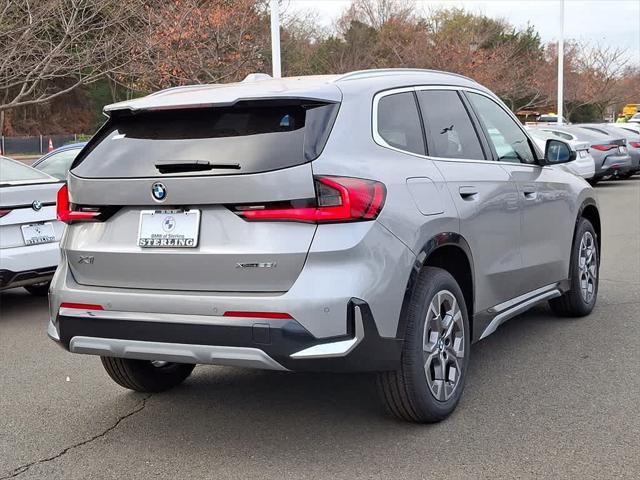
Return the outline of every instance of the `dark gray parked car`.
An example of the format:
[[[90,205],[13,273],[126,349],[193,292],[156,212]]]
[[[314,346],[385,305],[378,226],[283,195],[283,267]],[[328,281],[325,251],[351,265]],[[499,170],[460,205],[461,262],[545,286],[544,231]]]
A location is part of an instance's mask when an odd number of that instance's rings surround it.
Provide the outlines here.
[[[627,148],[627,140],[622,134],[614,136],[607,134],[598,132],[576,125],[548,125],[540,127],[542,130],[551,131],[561,136],[565,136],[567,140],[586,141],[590,142],[590,152],[593,157],[595,162],[596,172],[594,176],[591,180],[592,185],[605,178],[612,177],[622,177],[626,176],[633,170],[632,159],[629,154]]]
[[[626,147],[631,159],[631,168],[629,171],[622,175],[622,178],[628,178],[637,173],[640,172],[640,134],[624,128],[611,126],[604,124],[582,124],[581,127],[600,133],[606,134],[613,138],[617,138],[624,137],[627,141]]]
[[[109,119],[75,161],[58,198],[59,217],[68,224],[61,246],[63,259],[51,286],[49,336],[71,352],[100,355],[106,371],[118,384],[137,391],[162,391],[185,381],[198,362],[290,371],[376,371],[382,398],[394,416],[417,422],[439,421],[451,413],[461,397],[469,365],[471,344],[493,333],[504,321],[545,300],[559,316],[589,315],[597,299],[601,222],[594,191],[582,178],[549,166],[574,160],[575,154],[563,140],[547,140],[544,154],[537,149],[517,119],[494,94],[469,78],[440,72],[412,70],[373,70],[340,75],[261,80],[227,85],[182,87],[106,107]]]

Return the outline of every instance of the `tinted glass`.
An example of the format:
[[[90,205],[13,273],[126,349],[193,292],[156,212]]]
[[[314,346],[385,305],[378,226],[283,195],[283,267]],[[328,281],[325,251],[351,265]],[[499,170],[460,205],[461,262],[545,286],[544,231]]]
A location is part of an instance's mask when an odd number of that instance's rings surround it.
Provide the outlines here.
[[[388,95],[381,98],[378,104],[377,121],[378,133],[385,141],[389,145],[402,150],[423,155],[425,154],[424,142],[420,120],[413,92],[400,93]]]
[[[72,166],[73,173],[81,177],[101,178],[203,175],[218,175],[258,173],[302,164],[317,157],[325,145],[339,105],[297,100],[293,100],[287,103],[268,101],[241,102],[232,107],[223,107],[152,112],[144,112],[112,119],[91,147]],[[197,162],[211,166],[208,170],[187,171],[183,170],[160,173],[159,165],[192,165]]]
[[[429,154],[437,157],[481,160],[485,158],[479,139],[466,109],[457,92],[441,90],[418,91],[418,98],[429,140]]]
[[[81,149],[77,148],[78,149],[71,149],[62,151],[54,154],[48,157],[38,164],[35,168],[59,179],[66,179],[69,168]]]
[[[51,177],[17,161],[14,161],[4,157],[0,157],[0,183],[9,182],[32,181],[52,181]]]
[[[536,162],[536,158],[529,144],[527,137],[517,123],[494,101],[480,94],[470,93],[469,97],[488,131],[490,139],[494,146],[500,161],[531,164]]]

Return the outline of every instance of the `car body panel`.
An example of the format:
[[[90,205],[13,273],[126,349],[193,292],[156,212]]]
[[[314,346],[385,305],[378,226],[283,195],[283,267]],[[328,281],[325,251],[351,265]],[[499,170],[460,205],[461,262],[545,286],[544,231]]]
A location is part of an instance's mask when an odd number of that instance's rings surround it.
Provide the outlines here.
[[[414,92],[428,87],[481,93],[508,110],[493,93],[468,78],[441,72],[409,70],[364,71],[338,76],[256,81],[229,85],[180,88],[105,108],[108,114],[119,115],[129,111],[229,105],[246,98],[320,98],[341,103],[333,127],[321,154],[309,163],[261,173],[210,176],[168,177],[162,181],[167,198],[159,202],[151,194],[155,178],[81,178],[72,171],[69,178],[70,201],[81,205],[118,206],[119,210],[104,222],[70,225],[62,241],[63,261],[52,284],[50,336],[69,339],[57,321],[74,323],[60,313],[61,302],[101,305],[118,322],[139,322],[140,332],[166,321],[170,313],[189,330],[189,322],[232,329],[232,320],[224,316],[224,312],[280,312],[291,317],[297,331],[286,333],[307,338],[310,351],[327,350],[325,342],[358,343],[361,320],[367,338],[390,341],[391,366],[399,360],[398,344],[404,339],[403,314],[417,273],[429,256],[444,244],[461,250],[470,264],[473,289],[468,307],[481,327],[473,336],[478,339],[497,312],[494,307],[533,301],[543,287],[545,298],[560,294],[569,274],[569,254],[578,211],[585,200],[597,204],[592,188],[579,177],[551,166],[508,164],[495,160],[449,159],[407,152],[380,142],[376,121],[376,98],[392,91]],[[375,220],[318,225],[278,221],[253,223],[238,217],[230,206],[239,203],[295,201],[317,197],[314,179],[320,176],[355,177],[383,183],[386,190],[384,205]],[[202,229],[198,249],[143,251],[136,245],[137,219],[142,209],[184,207],[202,210]],[[241,318],[242,325],[273,328],[279,338],[282,320]],[[278,263],[277,267],[258,271],[236,271],[234,263]],[[354,369],[371,369],[378,351],[374,352],[359,358]],[[288,369],[312,369],[316,358],[308,363],[285,362]],[[234,347],[272,349],[250,340]],[[531,148],[542,165],[540,148]],[[481,143],[486,147],[488,134],[481,133]],[[79,315],[90,323],[90,314],[79,311]],[[530,186],[535,194],[526,199]]]

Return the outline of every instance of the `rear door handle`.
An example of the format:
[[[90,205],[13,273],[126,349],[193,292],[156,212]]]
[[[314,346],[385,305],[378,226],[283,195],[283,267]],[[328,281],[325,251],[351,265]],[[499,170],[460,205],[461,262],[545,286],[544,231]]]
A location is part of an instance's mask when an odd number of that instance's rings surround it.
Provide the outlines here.
[[[466,200],[473,200],[478,193],[478,189],[476,187],[472,186],[463,186],[459,187],[459,193],[462,198]]]

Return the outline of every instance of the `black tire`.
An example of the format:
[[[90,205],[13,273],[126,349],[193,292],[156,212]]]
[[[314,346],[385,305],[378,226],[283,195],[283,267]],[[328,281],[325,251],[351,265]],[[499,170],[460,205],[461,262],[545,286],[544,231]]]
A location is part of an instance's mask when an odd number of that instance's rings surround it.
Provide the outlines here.
[[[620,174],[616,177],[619,179],[624,180],[631,178],[631,177],[633,174],[633,172],[627,172],[625,173]]]
[[[47,296],[51,281],[44,282],[25,286],[23,287],[31,294],[35,296]]]
[[[602,179],[600,178],[592,178],[588,180],[588,183],[592,186],[596,186],[599,182]]]
[[[161,392],[172,388],[183,382],[191,373],[196,365],[190,364],[163,362],[158,366],[154,365],[151,361],[127,359],[103,356],[101,359],[103,366],[110,377],[121,386],[125,388],[140,392]]]
[[[572,317],[579,317],[588,315],[593,309],[597,299],[600,256],[596,233],[591,223],[585,218],[580,218],[576,230],[571,253],[570,272],[570,289],[560,297],[549,300],[549,304],[553,312],[559,316]],[[591,298],[587,300],[582,290],[582,283],[585,278],[585,273],[580,264],[581,247],[581,243],[587,234],[592,237],[595,260],[595,275],[589,274],[593,277],[593,286]]]
[[[380,372],[377,379],[378,387],[382,400],[390,414],[402,420],[420,423],[431,423],[441,421],[451,414],[457,405],[463,390],[469,363],[470,345],[470,332],[467,311],[462,292],[454,278],[445,270],[433,267],[426,267],[419,274],[407,311],[407,326],[400,367],[397,371]],[[443,365],[456,359],[456,365],[443,368],[442,373],[444,378],[449,380],[452,368],[459,373],[448,398],[438,399],[427,377],[433,373],[434,364],[428,360],[433,354],[424,349],[423,335],[427,334],[431,339],[432,330],[424,328],[432,301],[436,301],[437,294],[442,291],[452,294],[457,303],[461,317],[455,323],[461,327],[461,341],[456,337],[455,343],[463,347],[463,358],[454,358],[451,353],[447,356],[452,343],[446,343],[444,356],[446,360]],[[438,342],[427,342],[434,345],[433,351],[443,352],[438,333]],[[442,384],[446,393],[446,384],[452,383],[445,379]],[[440,306],[440,319],[443,310]],[[458,364],[460,369],[455,369]]]

